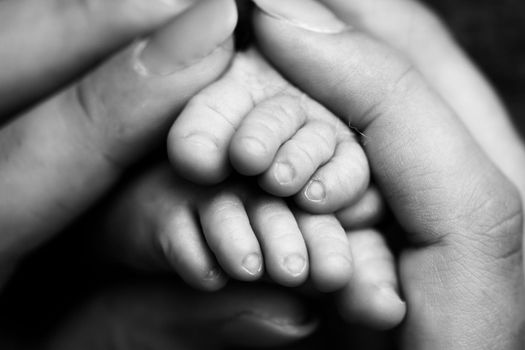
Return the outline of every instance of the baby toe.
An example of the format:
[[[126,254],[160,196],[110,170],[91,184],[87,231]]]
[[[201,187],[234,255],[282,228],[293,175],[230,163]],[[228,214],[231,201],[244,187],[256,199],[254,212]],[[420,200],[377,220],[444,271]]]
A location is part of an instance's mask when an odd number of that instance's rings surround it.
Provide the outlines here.
[[[231,277],[245,281],[252,281],[260,278],[263,272],[263,263],[261,251],[256,237],[251,227],[251,224],[241,199],[235,194],[228,192],[223,192],[208,201],[204,201],[200,206],[199,210],[202,228],[205,236],[210,248],[214,253],[218,261],[222,267]]]
[[[270,193],[279,196],[292,196],[301,190],[318,168],[329,160],[335,152],[336,140],[336,131],[334,127],[328,123],[323,122],[316,120],[311,120],[306,123],[297,133],[280,148],[271,166],[263,175],[260,180],[261,187]]]
[[[358,229],[368,227],[372,227],[379,223],[385,213],[385,203],[378,189],[374,186],[370,186],[359,200],[349,206],[342,209],[336,213],[336,216],[346,230],[352,229]]]
[[[280,146],[296,133],[305,121],[305,114],[296,96],[288,95],[279,95],[279,96],[268,99],[255,106],[245,119],[233,137],[230,148],[230,160],[235,169],[242,174],[250,176],[258,175],[268,169],[272,162]]]
[[[162,223],[157,225],[158,246],[160,247],[163,256],[171,268],[175,270],[185,282],[197,289],[208,291],[214,291],[220,289],[226,284],[227,278],[223,271],[218,265],[212,253],[205,242],[200,226],[194,214],[189,210],[181,208],[173,210],[167,218]]]
[[[353,138],[348,138],[338,143],[334,156],[324,165],[316,171],[302,191],[296,195],[295,199],[297,204],[304,210],[314,213],[332,213],[344,207],[349,205],[360,198],[368,187],[370,178],[370,172],[367,159],[360,145]]]
[[[266,270],[271,278],[276,282],[285,286],[297,286],[303,283],[307,279],[309,266],[308,259],[308,255],[304,240],[302,236],[294,216],[284,201],[272,197],[262,196],[250,203],[250,217],[264,253]]]
[[[338,295],[339,310],[347,320],[365,324],[377,329],[389,329],[398,325],[403,319],[406,313],[406,305],[399,296],[398,289],[398,283],[394,259],[384,239],[376,230],[364,230],[349,233],[348,238],[354,260],[354,273],[350,282]]]
[[[345,286],[350,281],[353,270],[352,256],[345,231],[337,220],[333,215],[313,215],[299,211],[296,215],[302,233],[306,243],[310,259],[310,274],[313,282],[317,289],[323,292],[331,292],[339,289]]]

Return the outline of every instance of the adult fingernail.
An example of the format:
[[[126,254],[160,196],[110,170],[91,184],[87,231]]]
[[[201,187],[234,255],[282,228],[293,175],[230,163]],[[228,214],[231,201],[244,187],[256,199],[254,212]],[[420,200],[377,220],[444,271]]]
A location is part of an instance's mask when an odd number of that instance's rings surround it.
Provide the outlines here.
[[[242,264],[243,269],[251,275],[254,276],[258,275],[262,270],[262,260],[259,254],[253,254],[249,255],[243,259]]]
[[[147,41],[137,47],[136,62],[136,69],[142,73],[157,75],[169,75],[203,59],[226,42],[233,32],[237,21],[237,12],[234,0],[202,0],[177,17],[165,27],[155,34]]]
[[[324,185],[320,181],[314,180],[308,184],[308,185],[305,191],[305,197],[309,200],[313,202],[322,202],[326,197],[326,193]]]
[[[348,25],[339,19],[326,7],[317,1],[309,0],[254,0],[255,4],[266,14],[274,18],[285,21],[295,26],[315,32],[330,34],[340,33],[348,29]]]
[[[284,185],[291,183],[295,177],[295,170],[289,163],[283,162],[277,162],[275,168],[274,173],[275,177],[279,184]]]
[[[306,268],[306,259],[302,256],[298,254],[294,254],[285,258],[284,263],[285,267],[292,276],[296,277],[302,274]]]

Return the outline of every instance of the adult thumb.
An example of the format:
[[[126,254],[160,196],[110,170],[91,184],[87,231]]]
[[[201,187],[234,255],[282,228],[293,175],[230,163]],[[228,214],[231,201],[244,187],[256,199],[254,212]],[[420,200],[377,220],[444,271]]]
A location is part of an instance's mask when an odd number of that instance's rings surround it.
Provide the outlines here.
[[[523,282],[521,254],[522,211],[520,194],[514,186],[487,157],[451,109],[430,86],[410,62],[386,45],[340,21],[319,2],[307,0],[254,0],[260,9],[254,17],[257,41],[265,55],[293,82],[365,135],[363,147],[368,157],[372,172],[398,222],[403,228],[413,249],[406,249],[401,256],[400,275],[408,307],[403,339],[407,348],[428,349],[467,349],[484,348],[515,349],[523,347]]]
[[[374,175],[397,218],[409,234],[413,243],[425,243],[438,241],[449,234],[481,231],[490,222],[520,225],[520,198],[512,185],[486,156],[454,113],[429,86],[419,72],[405,58],[384,44],[348,26],[335,17],[327,8],[315,1],[286,0],[279,3],[268,0],[255,0],[261,10],[255,16],[256,35],[263,52],[288,78],[363,134],[365,138],[364,146]],[[481,211],[476,203],[484,203]],[[514,247],[515,240],[506,245]],[[491,211],[490,219],[485,215]]]
[[[9,200],[0,202],[0,260],[11,263],[62,229],[105,193],[118,179],[125,168],[162,142],[175,117],[190,97],[219,77],[228,66],[233,54],[232,34],[238,19],[234,0],[202,0],[144,41],[134,44],[116,55],[79,82],[18,117],[0,130],[0,196]]]

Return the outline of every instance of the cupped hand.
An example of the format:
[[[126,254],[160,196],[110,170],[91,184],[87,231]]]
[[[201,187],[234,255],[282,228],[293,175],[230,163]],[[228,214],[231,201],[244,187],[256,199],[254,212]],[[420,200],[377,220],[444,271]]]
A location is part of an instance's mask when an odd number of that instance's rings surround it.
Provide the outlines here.
[[[367,136],[365,148],[374,176],[405,235],[398,238],[408,241],[401,252],[399,270],[402,287],[408,306],[408,316],[403,328],[403,346],[412,349],[519,349],[523,347],[524,299],[521,244],[523,214],[519,188],[523,188],[522,179],[523,149],[492,92],[461,54],[432,15],[416,3],[401,1],[323,1],[347,22],[339,21],[332,12],[318,2],[289,0],[278,3],[267,0],[257,0],[260,10],[255,17],[257,39],[264,53],[290,80]],[[495,145],[489,131],[505,136],[506,140]],[[382,20],[374,21],[373,14],[384,12]],[[426,34],[410,36],[414,27]]]
[[[0,60],[9,67],[0,73],[0,109],[4,123],[0,131],[0,197],[0,258],[4,277],[23,255],[62,229],[108,190],[127,166],[143,155],[154,145],[161,143],[175,115],[192,95],[221,75],[228,65],[232,55],[232,35],[237,19],[234,0],[202,1],[181,14],[189,1],[72,1],[2,1],[2,17],[9,17],[10,26],[0,38],[11,45],[1,45]],[[77,83],[63,87],[64,83],[76,78],[86,69],[135,37],[147,34],[162,24],[162,28],[145,40],[132,44],[101,64]],[[43,98],[41,103],[15,116],[8,114]],[[29,30],[35,22],[41,30]],[[171,18],[178,14],[176,18],[165,24]]]
[[[84,304],[71,312],[71,316],[63,321],[63,324],[47,343],[48,349],[141,349],[216,349],[228,346],[238,346],[272,348],[285,345],[310,335],[317,328],[317,320],[308,313],[308,308],[294,296],[283,291],[260,285],[253,287],[237,285],[229,287],[220,292],[211,294],[199,292],[177,283],[149,279],[142,282],[135,282],[101,290]]]

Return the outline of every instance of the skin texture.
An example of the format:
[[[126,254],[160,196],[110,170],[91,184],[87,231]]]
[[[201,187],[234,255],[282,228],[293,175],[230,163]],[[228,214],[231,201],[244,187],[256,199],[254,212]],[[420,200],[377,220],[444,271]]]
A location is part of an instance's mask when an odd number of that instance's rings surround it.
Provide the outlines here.
[[[188,11],[151,37],[149,42],[134,44],[121,51],[76,84],[65,88],[40,104],[19,115],[0,130],[0,191],[3,197],[11,199],[0,204],[0,240],[2,265],[7,270],[21,257],[61,230],[108,190],[118,179],[125,168],[145,154],[167,130],[175,113],[180,110],[189,97],[221,75],[231,61],[233,45],[231,38],[237,17],[235,3],[226,0],[219,2],[202,2],[192,11]],[[197,52],[193,49],[178,51],[170,45],[176,44],[179,49],[194,38],[181,35],[194,27],[200,28],[199,13],[215,12],[217,4],[225,10],[224,15],[209,27],[210,32],[193,31],[208,36]],[[72,67],[77,60],[71,55],[65,58]],[[14,14],[26,10],[15,6]],[[146,96],[157,96],[156,100],[147,99]],[[154,73],[160,69],[164,71],[162,75]],[[1,4],[5,6],[12,3],[8,1]],[[137,32],[142,28],[135,24]],[[157,25],[164,23],[158,19]],[[35,76],[35,81],[43,77]]]
[[[352,258],[344,230],[332,215],[311,215],[289,207],[281,199],[272,197],[253,187],[253,183],[235,179],[214,187],[203,187],[189,183],[173,173],[168,164],[160,164],[138,176],[136,180],[121,191],[109,208],[105,209],[107,220],[103,246],[107,247],[108,255],[117,256],[127,264],[149,270],[164,269],[174,270],[193,286],[205,290],[214,290],[223,287],[228,277],[246,281],[253,281],[261,278],[265,271],[270,279],[287,286],[296,286],[303,283],[309,274],[316,284],[326,291],[340,288],[348,283],[353,269]],[[311,240],[317,226],[325,225],[324,245]],[[331,263],[326,261],[328,256],[334,259]]]
[[[0,191],[13,200],[1,206],[3,230],[7,234],[2,237],[2,264],[6,276],[21,257],[61,230],[84,211],[119,179],[123,171],[151,148],[189,97],[219,76],[228,65],[231,57],[232,43],[230,36],[237,19],[232,1],[202,1],[153,34],[145,41],[133,44],[114,55],[77,83],[45,99],[58,86],[42,85],[4,109],[7,114],[20,103],[30,104],[38,95],[43,101],[19,115],[1,130],[3,158]],[[292,250],[306,243],[314,247],[311,251],[314,267],[311,273],[319,288],[326,291],[342,287],[350,275],[351,263],[344,230],[333,216],[326,215],[315,218],[305,213],[297,213],[297,220],[288,210],[287,221],[295,225],[295,244],[281,245],[277,239],[264,237],[276,233],[265,225],[272,216],[278,217],[284,202],[270,198],[260,197],[254,206],[262,244],[269,253],[268,268],[282,284],[295,285],[306,278],[308,271],[292,261],[294,282],[280,271],[275,261],[290,261],[289,257],[279,258],[280,251]],[[87,66],[73,65],[74,58],[92,45],[97,33],[88,33],[79,46],[62,51],[65,57],[47,57],[41,65],[64,65],[65,73],[55,84],[63,84],[85,70],[91,60],[81,61]],[[125,45],[133,35],[111,38],[118,43],[93,49],[93,62],[120,45]],[[226,245],[217,241],[223,235],[211,232],[207,237],[213,249],[220,252]],[[38,70],[40,66],[25,67],[19,69],[38,72],[28,78],[37,82],[44,80]],[[59,17],[58,26],[49,31],[65,32],[70,19]],[[100,10],[103,5],[94,1],[88,4],[90,12],[79,12],[81,17]],[[217,210],[201,205],[202,217],[215,215]],[[187,4],[176,2],[172,14],[180,14]],[[50,19],[44,16],[44,23],[55,23],[58,14],[49,10]],[[142,22],[135,31],[145,33],[152,29]],[[341,123],[319,106],[315,107],[330,118],[333,124]],[[359,153],[359,147],[346,130],[345,136]],[[388,253],[385,245],[378,245],[378,257]],[[326,234],[319,238],[313,232],[322,227]],[[10,10],[23,14],[27,4]],[[359,186],[366,187],[368,177],[366,171]],[[217,13],[217,7],[223,12],[220,18],[204,16]],[[361,166],[364,170],[368,167],[361,151]],[[313,163],[314,168],[324,162],[322,158]],[[328,134],[338,128],[328,124]],[[208,31],[201,31],[203,17]],[[167,18],[160,18],[157,25],[165,24]],[[6,77],[5,86],[15,89]],[[298,232],[299,228],[306,233],[303,239]],[[35,51],[49,48],[34,46]],[[211,217],[202,221],[214,223]],[[339,261],[335,253],[338,249],[340,253]],[[390,264],[390,276],[395,275]],[[16,58],[8,62],[14,66]],[[42,6],[53,6],[51,1]]]
[[[259,43],[272,62],[290,79],[337,114],[357,127],[372,140],[365,148],[372,170],[394,214],[413,246],[402,251],[400,266],[401,283],[410,308],[404,331],[403,345],[409,348],[442,349],[498,348],[515,349],[523,347],[523,281],[521,263],[522,210],[519,192],[479,147],[462,123],[467,117],[458,117],[443,98],[416,68],[422,62],[410,60],[358,29],[328,35],[312,29],[288,12],[284,17],[259,13],[256,18]],[[395,2],[390,5],[402,13],[407,2]],[[332,6],[352,10],[346,3],[334,1]],[[499,115],[496,124],[506,126],[505,115]],[[501,327],[494,327],[493,321],[477,322],[481,319],[496,320]],[[299,52],[306,51],[311,54],[298,60]],[[521,155],[522,149],[515,142],[513,146]],[[411,11],[425,11],[418,7],[412,7]],[[474,77],[465,68],[465,76]],[[425,21],[426,11],[419,18]],[[480,92],[484,92],[485,85],[480,85]],[[489,306],[486,302],[488,294],[491,301]],[[510,175],[509,169],[498,163]]]
[[[23,1],[2,1],[0,5],[0,16],[1,30],[0,41],[2,48],[1,56],[4,68],[0,74],[0,106],[1,120],[37,101],[60,88],[91,68],[103,58],[120,48],[130,43],[135,37],[145,35],[158,27],[183,10],[191,0],[178,0],[171,2],[154,1],[149,4],[138,1],[81,1],[65,2],[58,0],[47,0],[43,1],[25,0]],[[70,39],[74,36],[76,40],[63,40],[66,36]]]
[[[429,338],[429,343],[424,345],[426,346],[425,347],[431,348],[433,346],[437,348],[441,348],[435,344],[443,345],[443,343],[439,343],[440,340],[436,338]],[[505,347],[506,346],[510,348],[513,344],[503,344],[499,343],[498,345],[497,343],[497,348]],[[474,272],[478,272],[481,271],[481,270],[477,264],[473,264],[474,266],[473,265]],[[481,348],[478,344],[474,344],[474,343],[476,339],[474,339],[473,341],[472,339],[471,348]],[[494,283],[495,287],[493,288],[500,288],[499,285],[501,284],[497,283],[502,281],[496,281]],[[514,163],[518,163],[520,162],[515,159],[511,162],[509,162],[509,164]],[[467,344],[464,342],[461,344],[464,345],[465,349],[466,348],[470,345],[467,343]],[[479,86],[477,82],[470,87],[474,87]],[[451,345],[452,344],[447,344],[446,343],[445,348],[453,348],[447,345]],[[429,323],[423,322],[420,324],[432,324],[433,326],[432,322],[427,322]],[[495,186],[499,189],[497,190],[500,191],[502,190],[501,186]],[[119,314],[123,314],[123,311],[118,311],[115,313]],[[504,280],[502,284],[500,285],[505,287],[506,284]],[[504,262],[502,262],[502,265],[507,266],[509,266],[509,265]],[[460,334],[454,334],[452,335],[460,337],[462,335]],[[481,100],[481,101],[485,101],[484,99],[477,99],[478,103]],[[435,40],[427,40],[427,42],[435,42]],[[498,269],[502,266],[499,265],[494,268]],[[465,258],[465,256],[460,254],[461,258]],[[471,255],[467,255],[469,254],[465,255],[470,259]],[[497,313],[502,310],[497,310],[498,312],[493,313],[495,314],[499,314]],[[497,271],[497,274],[500,274],[501,272],[502,271]],[[518,303],[512,305],[520,305],[519,301]],[[511,234],[510,236],[515,237],[515,232],[512,236]],[[174,309],[178,308],[177,306],[173,306]],[[466,241],[464,242],[466,243],[470,243],[472,242]],[[425,330],[423,330],[422,334],[425,334]],[[414,347],[407,346],[407,348],[412,348]],[[489,101],[494,101],[493,99],[489,99]],[[510,246],[516,246],[511,243]],[[490,144],[485,147],[489,148]],[[464,72],[464,70],[460,69],[460,71]],[[509,339],[515,339],[511,337],[510,338],[506,338]],[[513,270],[512,268],[508,270],[510,271]],[[513,265],[511,264],[510,266],[515,266],[515,264]],[[463,250],[461,253],[465,253]],[[481,262],[481,265],[483,265],[483,262]],[[474,290],[476,290],[476,288],[471,289]],[[519,324],[519,322],[514,323],[517,324]],[[70,336],[73,333],[69,333]],[[167,340],[168,342],[168,338],[164,338]],[[359,4],[359,2],[355,2],[358,4]],[[499,117],[495,119],[498,120]],[[515,258],[515,255],[512,257]],[[512,279],[512,277],[508,278],[511,279]],[[506,340],[506,339],[503,339],[503,341]],[[501,157],[499,158],[503,158],[505,157]],[[512,230],[510,231],[514,231],[516,230]],[[364,16],[363,14],[360,15]],[[507,153],[504,154],[508,155]],[[490,346],[490,343],[489,345],[486,346]],[[505,188],[502,189],[505,190]],[[484,241],[481,242],[484,243]],[[472,258],[471,262],[473,260]],[[478,262],[477,259],[476,262]],[[520,294],[518,293],[517,293],[518,295]],[[496,297],[495,301],[497,299]],[[72,338],[75,339],[75,337]],[[79,342],[75,343],[78,344],[78,343]],[[367,13],[366,11],[365,14]],[[367,12],[370,13],[372,12]],[[463,91],[465,90],[460,90]],[[479,123],[482,124],[484,123]],[[487,266],[482,266],[485,267]],[[513,327],[508,327],[511,328]],[[83,341],[78,341],[81,342]]]
[[[249,176],[258,176],[262,188],[269,193],[282,197],[294,196],[299,207],[310,212],[329,213],[348,207],[360,200],[369,183],[368,163],[355,135],[340,121],[328,111],[284,80],[259,54],[254,48],[237,54],[228,73],[192,98],[172,127],[168,139],[168,152],[174,168],[179,174],[193,182],[208,184],[217,184],[229,175],[232,166],[239,173]],[[318,199],[311,195],[317,192],[323,192]]]

